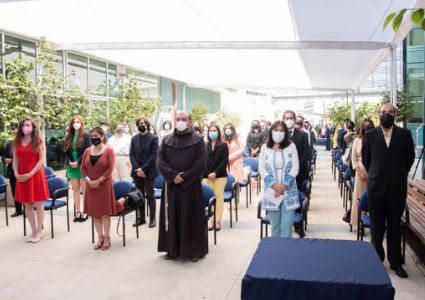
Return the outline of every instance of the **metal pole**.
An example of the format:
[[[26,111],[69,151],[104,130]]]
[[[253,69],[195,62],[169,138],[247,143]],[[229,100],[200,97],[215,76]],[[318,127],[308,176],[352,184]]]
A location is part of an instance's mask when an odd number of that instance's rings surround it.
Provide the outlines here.
[[[354,123],[355,121],[355,93],[354,89],[352,90],[351,91],[352,95],[351,104],[351,119]]]
[[[183,111],[186,111],[186,84],[183,84],[183,93],[182,97],[183,107]]]
[[[391,102],[394,107],[398,106],[397,105],[397,56],[396,47],[394,46],[391,50]]]

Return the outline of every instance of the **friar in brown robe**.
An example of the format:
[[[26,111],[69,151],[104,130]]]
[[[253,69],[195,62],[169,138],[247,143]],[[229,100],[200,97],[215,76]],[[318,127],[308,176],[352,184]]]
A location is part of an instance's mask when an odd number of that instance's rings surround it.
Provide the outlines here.
[[[206,147],[202,136],[194,132],[191,126],[191,119],[188,112],[178,112],[176,120],[176,128],[173,134],[164,137],[159,151],[158,166],[160,172],[164,177],[164,185],[161,200],[158,251],[167,253],[166,258],[170,259],[180,257],[196,261],[208,254],[208,246],[205,210],[201,182],[203,173],[206,167]]]

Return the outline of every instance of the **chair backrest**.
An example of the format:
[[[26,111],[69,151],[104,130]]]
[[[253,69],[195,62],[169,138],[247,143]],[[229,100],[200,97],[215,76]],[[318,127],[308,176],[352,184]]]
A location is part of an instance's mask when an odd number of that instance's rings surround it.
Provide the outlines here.
[[[68,185],[67,181],[63,178],[59,177],[55,177],[53,178],[49,178],[47,181],[49,191],[51,199],[52,198],[57,199],[65,197],[68,195]],[[65,189],[59,192],[55,195],[55,192],[61,189]]]
[[[51,177],[55,177],[56,176],[54,170],[50,167],[45,166],[44,169],[44,170],[46,177],[51,178]]]
[[[5,183],[6,185],[6,181],[4,177],[5,176],[1,176],[0,174],[0,194],[2,194],[6,192],[6,188]]]
[[[117,200],[123,197],[126,197],[128,193],[132,191],[134,187],[134,186],[131,182],[123,180],[124,181],[118,181],[113,184],[115,195],[115,199]]]
[[[202,188],[204,203],[205,206],[208,206],[211,198],[214,197],[214,193],[213,189],[209,186],[205,184],[202,184]]]
[[[361,196],[360,199],[360,208],[362,212],[368,212],[368,206],[367,202],[368,198],[368,194],[366,190]]]
[[[351,177],[351,169],[347,167],[344,172],[344,180],[349,180]]]
[[[251,171],[258,172],[258,169],[259,163],[258,159],[250,157],[243,159],[243,165],[245,166],[249,166],[251,169]]]
[[[233,191],[233,184],[235,181],[235,179],[233,175],[229,173],[228,172],[227,179],[227,180],[224,191],[231,192]]]
[[[161,175],[160,175],[156,177],[154,181],[154,188],[157,189],[163,189],[164,181],[164,177]]]

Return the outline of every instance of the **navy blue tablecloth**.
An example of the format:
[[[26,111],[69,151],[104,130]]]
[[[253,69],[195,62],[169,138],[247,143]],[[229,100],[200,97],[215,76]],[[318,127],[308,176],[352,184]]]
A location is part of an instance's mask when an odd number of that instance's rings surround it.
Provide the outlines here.
[[[393,299],[395,292],[389,277],[371,243],[353,241],[321,239],[302,239],[266,238],[261,241],[244,277],[242,283],[241,299],[265,299],[328,300],[336,299],[349,300],[359,299],[364,300]]]

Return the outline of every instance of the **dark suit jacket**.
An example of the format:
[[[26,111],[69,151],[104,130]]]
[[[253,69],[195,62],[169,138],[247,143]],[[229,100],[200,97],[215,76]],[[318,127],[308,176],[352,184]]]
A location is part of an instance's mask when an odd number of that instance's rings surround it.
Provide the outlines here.
[[[4,164],[6,164],[5,158],[13,158],[13,155],[12,142],[8,142],[5,147],[4,152],[4,154],[1,159]],[[5,177],[10,179],[13,175],[14,178],[13,166],[12,168],[12,163],[8,164],[7,164]]]
[[[148,178],[154,178],[159,175],[157,167],[158,143],[158,137],[149,132],[143,136],[140,133],[132,137],[130,147],[130,159],[132,166],[131,177],[137,177],[134,171],[140,167],[144,172]]]
[[[410,169],[414,162],[415,155],[412,137],[410,131],[406,129],[394,126],[389,147],[387,147],[381,127],[377,127],[366,133],[363,143],[362,150],[362,162],[365,168],[368,172],[368,197],[372,199],[384,199],[388,190],[392,193],[393,198],[405,201],[407,194],[407,177]]]
[[[86,149],[90,147],[91,145],[90,135],[88,133],[84,133],[84,135],[81,143],[79,148],[77,150],[77,159],[80,166],[82,162],[83,155]],[[74,162],[74,160],[72,156],[72,148],[71,145],[65,153],[65,157],[66,163],[67,164],[70,162]]]
[[[308,139],[308,134],[302,131],[300,131],[296,129],[294,129],[294,134],[293,132],[292,140],[294,143],[296,147],[298,153],[299,163],[299,172],[298,176],[301,176],[302,179],[305,179],[308,175],[308,166],[307,164],[310,157],[310,149]]]
[[[207,162],[206,169],[204,173],[204,178],[207,178],[210,173],[215,172],[217,178],[227,177],[227,169],[229,156],[229,152],[228,147],[226,143],[222,143],[213,150],[212,149],[211,144],[207,144]]]
[[[337,141],[337,145],[340,150],[344,153],[347,146],[346,142],[344,138],[346,131],[342,128],[338,130]]]

